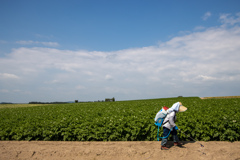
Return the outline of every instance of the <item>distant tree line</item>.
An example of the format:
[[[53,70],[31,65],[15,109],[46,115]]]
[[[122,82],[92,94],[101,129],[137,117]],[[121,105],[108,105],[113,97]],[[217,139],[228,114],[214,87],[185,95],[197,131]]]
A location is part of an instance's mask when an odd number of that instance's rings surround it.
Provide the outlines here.
[[[14,103],[8,102],[1,102],[0,104],[12,104]]]
[[[104,102],[104,100],[92,101],[82,101],[74,100],[76,101],[61,102],[44,102],[32,101],[28,103],[31,104],[61,104],[72,103],[76,102],[74,103],[79,103],[94,102]],[[105,102],[115,102],[115,98],[114,97],[112,98],[105,98]],[[0,104],[12,104],[14,103],[8,102],[1,102]]]
[[[31,101],[33,102],[29,102],[29,104],[64,104],[69,102],[41,102]]]
[[[90,101],[81,101],[75,100],[75,103],[81,103],[92,102],[115,102],[115,98],[114,97],[112,98],[105,98],[105,101],[104,100]]]
[[[105,98],[105,102],[115,102],[115,98],[114,97],[112,98]]]

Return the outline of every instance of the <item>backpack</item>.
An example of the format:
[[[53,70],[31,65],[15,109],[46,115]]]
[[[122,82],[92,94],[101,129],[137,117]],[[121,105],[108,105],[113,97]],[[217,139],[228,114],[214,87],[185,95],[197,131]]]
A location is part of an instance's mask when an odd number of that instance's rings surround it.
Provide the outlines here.
[[[168,110],[169,108],[165,106],[156,114],[154,121],[155,119],[155,125],[158,126],[157,139],[159,142],[159,138],[166,138],[169,136],[165,137],[160,137],[159,134],[159,127],[161,127],[163,123],[163,122],[166,117],[168,113]]]
[[[154,121],[155,119],[155,125],[159,126],[160,128],[162,125],[164,120],[168,113],[169,112],[167,112],[169,108],[165,106],[156,114]]]

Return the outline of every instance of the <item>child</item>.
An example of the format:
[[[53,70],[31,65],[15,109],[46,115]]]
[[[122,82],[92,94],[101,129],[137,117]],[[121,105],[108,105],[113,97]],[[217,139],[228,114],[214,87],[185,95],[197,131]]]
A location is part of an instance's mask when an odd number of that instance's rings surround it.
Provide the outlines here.
[[[169,108],[168,113],[163,123],[163,137],[166,137],[169,133],[172,127],[171,135],[172,133],[174,144],[174,146],[180,146],[182,145],[179,141],[177,134],[178,127],[177,127],[175,123],[176,119],[176,113],[179,112],[183,112],[187,110],[187,108],[183,106],[181,102],[176,102],[178,103],[174,103],[170,109]],[[167,138],[163,138],[161,144],[161,149],[164,150],[168,150],[169,148],[165,146],[168,140]]]

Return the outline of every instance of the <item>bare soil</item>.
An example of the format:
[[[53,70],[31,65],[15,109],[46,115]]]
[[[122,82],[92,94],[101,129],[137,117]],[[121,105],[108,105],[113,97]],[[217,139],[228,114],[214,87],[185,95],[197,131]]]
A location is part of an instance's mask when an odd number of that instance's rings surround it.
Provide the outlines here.
[[[240,96],[222,96],[220,97],[199,97],[202,99],[221,99],[234,98],[240,98]]]
[[[240,160],[240,142],[223,142],[219,141],[203,142],[181,142],[184,144],[181,148],[176,146],[173,146],[173,142],[168,142],[169,150],[161,150],[160,147],[161,142],[155,141],[141,141],[127,142],[129,141],[121,142],[79,142],[47,141],[0,141],[0,160],[27,160],[31,159],[42,160],[159,160],[161,159],[176,160],[174,159],[183,160]],[[205,145],[202,148],[200,144]]]

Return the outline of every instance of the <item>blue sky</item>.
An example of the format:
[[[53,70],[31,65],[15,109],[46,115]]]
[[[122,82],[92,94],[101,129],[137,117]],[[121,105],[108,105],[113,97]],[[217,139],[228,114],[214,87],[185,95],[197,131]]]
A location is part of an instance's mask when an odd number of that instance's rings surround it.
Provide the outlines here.
[[[80,101],[102,100],[108,97],[114,97],[118,100],[140,99],[183,96],[221,96],[240,95],[240,67],[239,63],[240,57],[240,6],[240,1],[234,0],[191,1],[133,0],[76,0],[72,1],[56,0],[46,1],[28,0],[14,1],[0,0],[0,102],[17,102],[26,103],[30,101],[66,101],[78,99]]]

